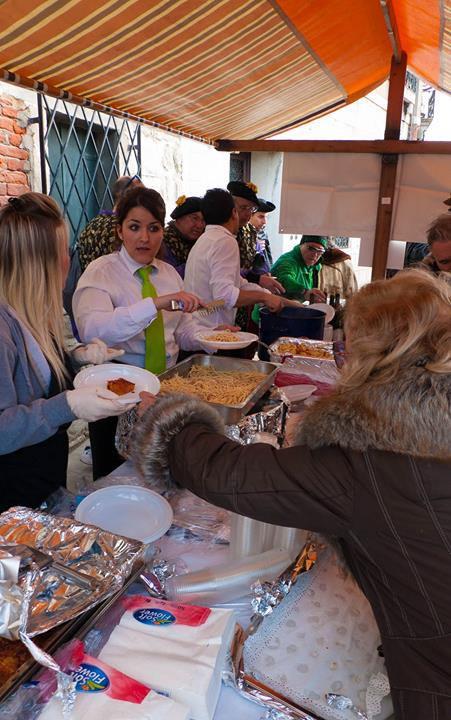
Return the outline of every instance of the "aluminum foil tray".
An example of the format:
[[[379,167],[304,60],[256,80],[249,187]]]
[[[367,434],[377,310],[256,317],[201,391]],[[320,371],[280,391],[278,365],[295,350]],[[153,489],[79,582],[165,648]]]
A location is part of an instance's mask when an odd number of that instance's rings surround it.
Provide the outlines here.
[[[214,403],[210,403],[221,415],[226,425],[235,424],[254,407],[256,403],[272,385],[277,368],[273,363],[261,361],[248,360],[237,358],[203,355],[194,355],[185,360],[166,371],[159,376],[160,381],[171,377],[176,374],[183,376],[187,375],[193,365],[200,365],[213,368],[219,371],[252,372],[262,373],[265,377],[242,403],[238,405],[226,405]]]
[[[26,625],[26,631],[29,637],[42,633],[77,616],[101,602],[120,589],[131,572],[136,561],[142,559],[143,545],[139,542],[69,519],[50,515],[44,512],[21,507],[14,507],[0,515],[0,544],[22,544],[40,551],[48,555],[59,564],[82,573],[92,579],[91,588],[82,587],[69,577],[54,569],[49,565],[42,568],[36,567],[19,579],[18,586],[22,587],[31,580],[31,596]]]
[[[63,624],[38,638],[35,643],[45,651],[52,654],[64,643],[76,636],[83,639],[102,617],[108,614],[118,599],[122,597],[130,586],[138,581],[140,575],[144,569],[144,565],[138,562],[135,566],[133,571],[122,587],[111,596],[90,611],[69,622]],[[42,668],[29,653],[21,641],[7,641],[0,637],[0,704],[11,695],[22,685],[32,678]],[[1,665],[2,655],[6,661],[3,674]]]
[[[271,362],[282,363],[288,357],[293,361],[303,365],[307,361],[312,362],[316,365],[327,364],[332,363],[335,367],[335,363],[332,342],[295,337],[280,337],[269,346],[270,356]],[[282,347],[288,345],[296,346],[299,350],[289,352]],[[317,352],[321,355],[319,358]]]

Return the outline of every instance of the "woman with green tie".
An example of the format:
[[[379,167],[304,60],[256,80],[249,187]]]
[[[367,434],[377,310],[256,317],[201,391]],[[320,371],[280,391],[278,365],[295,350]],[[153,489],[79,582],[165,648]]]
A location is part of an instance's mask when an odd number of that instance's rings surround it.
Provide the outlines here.
[[[203,304],[197,296],[184,291],[182,279],[173,267],[159,259],[165,220],[165,204],[160,194],[154,190],[136,186],[122,197],[117,207],[117,233],[122,245],[119,250],[99,258],[90,263],[80,278],[73,300],[74,315],[80,337],[85,341],[96,336],[110,345],[125,350],[120,362],[144,367],[157,375],[176,363],[180,347],[187,351],[203,350],[195,336],[202,329],[190,315]],[[90,433],[94,479],[110,472],[123,461],[114,448],[114,437],[117,419],[90,424]],[[182,301],[183,311],[171,311],[172,300]]]

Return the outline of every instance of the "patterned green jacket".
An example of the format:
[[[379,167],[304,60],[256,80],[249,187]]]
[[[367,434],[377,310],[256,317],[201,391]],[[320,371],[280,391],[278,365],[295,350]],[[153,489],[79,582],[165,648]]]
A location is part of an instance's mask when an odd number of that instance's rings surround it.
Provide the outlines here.
[[[116,235],[116,217],[111,214],[99,214],[90,221],[78,237],[77,246],[81,269],[83,272],[89,263],[101,256],[111,253],[120,245]]]

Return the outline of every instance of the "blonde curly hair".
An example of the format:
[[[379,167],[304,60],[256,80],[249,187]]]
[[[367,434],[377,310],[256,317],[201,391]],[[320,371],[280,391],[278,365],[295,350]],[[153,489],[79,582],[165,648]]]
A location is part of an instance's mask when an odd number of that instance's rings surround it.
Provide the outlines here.
[[[345,314],[345,329],[347,340],[348,359],[343,369],[340,388],[356,388],[368,382],[378,385],[393,381],[400,370],[416,366],[422,366],[432,373],[451,374],[451,285],[449,277],[442,275],[437,277],[424,270],[410,269],[398,273],[393,279],[376,281],[365,286],[348,301]]]

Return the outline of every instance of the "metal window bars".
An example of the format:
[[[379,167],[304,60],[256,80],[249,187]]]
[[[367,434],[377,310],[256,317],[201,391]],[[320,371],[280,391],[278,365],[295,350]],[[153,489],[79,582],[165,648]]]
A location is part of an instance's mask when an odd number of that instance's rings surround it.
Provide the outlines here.
[[[72,243],[86,224],[101,209],[111,209],[113,205],[111,186],[119,175],[141,175],[141,129],[139,123],[73,104],[64,99],[38,94],[38,111],[42,191],[54,197],[60,205],[68,221]]]

